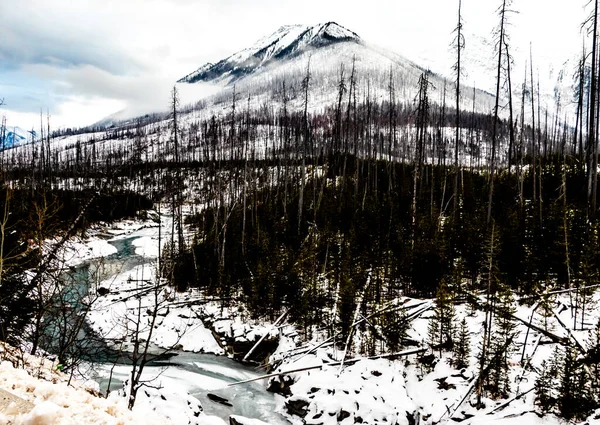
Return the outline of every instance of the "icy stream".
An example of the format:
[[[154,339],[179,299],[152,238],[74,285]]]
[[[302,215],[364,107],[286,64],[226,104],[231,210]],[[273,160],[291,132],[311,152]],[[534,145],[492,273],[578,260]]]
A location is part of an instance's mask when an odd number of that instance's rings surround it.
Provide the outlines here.
[[[282,402],[282,398],[265,390],[266,381],[260,381],[229,387],[230,383],[259,377],[265,372],[241,364],[224,356],[178,351],[172,351],[166,356],[152,360],[145,368],[144,379],[150,380],[158,376],[164,386],[164,393],[168,400],[168,390],[169,382],[184,388],[191,395],[200,400],[206,414],[220,417],[228,424],[230,415],[237,415],[261,420],[273,424],[290,424],[283,416],[275,412],[278,403]],[[116,253],[104,257],[99,274],[100,282],[151,260],[136,254],[133,242],[138,236],[129,236],[108,241],[117,249]],[[114,367],[111,385],[111,390],[119,389],[132,371],[124,356],[119,356],[118,364]],[[111,368],[113,364],[103,359],[98,359],[94,365],[96,381],[100,384],[102,391],[106,391]],[[81,280],[90,279],[97,271],[91,263],[87,262],[76,267],[72,273],[76,273]],[[232,406],[227,406],[209,399],[208,394],[216,395],[227,399]]]

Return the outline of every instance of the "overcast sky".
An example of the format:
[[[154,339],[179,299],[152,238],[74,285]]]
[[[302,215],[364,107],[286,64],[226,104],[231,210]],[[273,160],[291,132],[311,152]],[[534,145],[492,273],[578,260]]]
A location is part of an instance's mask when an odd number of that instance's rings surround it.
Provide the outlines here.
[[[50,109],[53,127],[80,126],[90,124],[124,108],[141,112],[164,110],[168,102],[169,90],[176,80],[208,62],[215,62],[243,48],[285,24],[311,24],[333,21],[357,33],[365,40],[394,51],[438,72],[449,75],[451,63],[448,48],[456,21],[457,0],[111,0],[0,0],[0,99],[4,97],[5,105],[0,114],[7,116],[8,124],[29,128],[39,125],[39,108]],[[512,16],[511,41],[519,65],[529,53],[529,43],[533,45],[534,59],[546,74],[549,66],[560,67],[564,60],[580,53],[582,36],[579,27],[587,13],[584,7],[586,0],[514,0],[514,9],[520,12]],[[489,37],[497,21],[495,12],[501,0],[462,0],[467,53],[486,64],[489,55],[482,40]],[[481,78],[481,73],[472,72],[469,78]]]

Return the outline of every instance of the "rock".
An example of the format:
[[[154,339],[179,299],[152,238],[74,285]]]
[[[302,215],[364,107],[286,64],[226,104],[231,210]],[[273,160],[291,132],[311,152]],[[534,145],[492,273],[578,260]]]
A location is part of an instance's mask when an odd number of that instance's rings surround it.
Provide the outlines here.
[[[420,357],[419,358],[419,362],[427,366],[432,367],[437,363],[435,355],[431,354],[427,355],[424,355]]]
[[[207,396],[211,401],[230,407],[233,407],[233,405],[226,399],[217,395],[210,393],[208,393]]]
[[[412,413],[407,411],[406,413],[406,417],[409,425],[419,425],[420,421],[420,412],[417,411]]]
[[[463,415],[463,417],[457,417],[455,416],[451,418],[452,421],[457,422],[462,422],[471,418],[475,415],[471,414],[469,414],[462,412],[461,412]]]
[[[231,415],[229,421],[230,425],[268,425],[267,423],[257,419],[252,419],[241,416],[235,415]]]
[[[447,377],[441,377],[443,378],[438,378],[434,380],[438,382],[438,389],[444,390],[455,389],[456,389],[456,386],[454,384],[450,383],[447,382]]]
[[[109,294],[110,292],[111,291],[107,288],[103,287],[99,287],[97,290],[97,294],[100,296],[105,296]]]
[[[351,416],[352,415],[348,412],[342,409],[341,409],[337,416],[337,419],[338,423]]]
[[[292,378],[286,375],[280,376],[274,377],[269,380],[267,387],[267,391],[283,395],[284,396],[288,396],[292,395],[290,388],[294,382]]]
[[[276,351],[279,341],[278,337],[271,338],[267,337],[258,347],[257,346],[248,360],[257,362],[261,362],[269,357],[273,353]],[[226,344],[230,346],[234,353],[234,359],[238,360],[242,360],[245,355],[254,347],[256,341],[250,341],[245,338],[245,336],[235,337],[231,338],[226,338]]]
[[[285,406],[289,414],[295,415],[304,418],[307,414],[307,410],[309,405],[308,401],[301,399],[293,399],[286,401]]]

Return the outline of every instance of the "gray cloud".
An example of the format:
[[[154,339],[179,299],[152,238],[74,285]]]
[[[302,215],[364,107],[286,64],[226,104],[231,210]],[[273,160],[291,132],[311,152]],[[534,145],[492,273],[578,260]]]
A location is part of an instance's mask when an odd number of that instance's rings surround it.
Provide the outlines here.
[[[45,64],[60,67],[76,66],[90,64],[116,74],[121,74],[133,72],[140,68],[140,63],[120,47],[115,38],[110,34],[109,27],[100,23],[88,15],[75,17],[71,14],[48,10],[51,4],[31,0],[21,0],[8,7],[5,1],[0,11],[2,22],[0,26],[0,56],[3,60],[0,69],[14,69],[25,64]]]

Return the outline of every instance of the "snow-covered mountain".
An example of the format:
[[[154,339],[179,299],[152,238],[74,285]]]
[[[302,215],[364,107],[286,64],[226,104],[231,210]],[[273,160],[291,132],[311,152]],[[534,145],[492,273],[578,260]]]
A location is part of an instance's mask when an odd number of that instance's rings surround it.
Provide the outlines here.
[[[19,127],[7,127],[5,131],[3,139],[2,138],[2,134],[0,134],[0,149],[4,149],[20,145],[32,140],[36,139],[37,135],[34,130],[25,130]]]
[[[272,34],[259,40],[251,47],[236,53],[227,58],[222,60],[215,64],[208,63],[178,81],[182,83],[192,83],[200,81],[206,82],[224,80],[231,82],[253,73],[275,62],[290,59],[310,50],[343,42],[361,43],[360,37],[355,33],[333,22],[313,26],[299,25],[291,25],[283,26]]]
[[[283,26],[272,34],[259,40],[253,45],[213,64],[209,63],[178,81],[183,86],[191,86],[185,83],[198,83],[211,84],[221,89],[208,100],[208,104],[230,105],[233,85],[242,97],[250,96],[255,107],[266,104],[276,105],[282,102],[282,87],[285,82],[288,97],[292,104],[301,100],[300,89],[308,67],[310,71],[309,110],[319,111],[334,104],[337,98],[340,74],[343,67],[345,83],[349,84],[351,71],[354,66],[359,98],[363,98],[367,95],[379,101],[389,98],[390,78],[393,86],[395,100],[406,103],[412,103],[416,95],[419,77],[428,70],[403,56],[367,42],[354,32],[332,22],[313,26],[299,25]],[[451,103],[453,83],[440,75],[430,72],[430,80],[433,84],[434,90],[430,96],[433,102],[441,104],[445,96],[447,105]],[[492,110],[493,98],[488,92],[476,90],[476,109],[483,112]],[[465,94],[461,100],[461,108],[471,110],[473,106],[472,94]],[[473,93],[466,86],[462,93]]]

